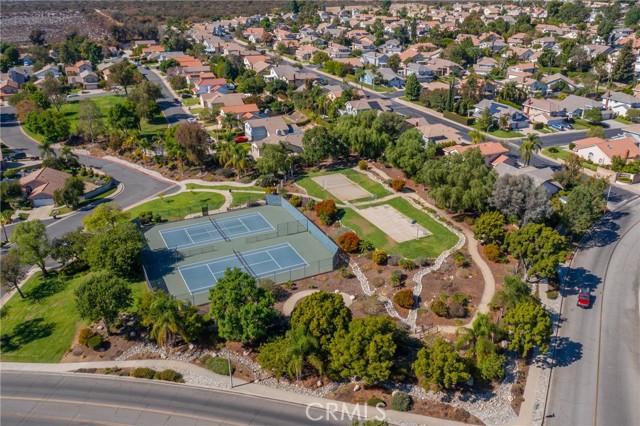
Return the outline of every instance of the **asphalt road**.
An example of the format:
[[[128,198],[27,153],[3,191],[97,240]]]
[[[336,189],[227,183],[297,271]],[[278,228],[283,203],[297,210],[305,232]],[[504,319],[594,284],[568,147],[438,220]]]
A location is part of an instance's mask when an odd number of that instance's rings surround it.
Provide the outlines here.
[[[1,415],[0,420],[3,425],[68,425],[72,424],[95,425],[175,425],[179,426],[198,425],[224,425],[237,426],[248,425],[271,426],[347,425],[352,423],[345,417],[344,422],[328,418],[325,411],[313,408],[309,410],[310,417],[321,420],[315,421],[307,417],[307,408],[302,405],[216,390],[210,390],[141,379],[120,378],[107,376],[16,372],[3,370],[0,380],[2,391],[0,398]]]
[[[552,374],[546,414],[545,426],[585,426],[589,425],[608,426],[636,426],[640,424],[640,250],[640,200],[634,200],[608,216],[582,244],[571,265],[567,280],[561,315],[562,321],[557,338],[558,348],[555,367]],[[578,287],[586,287],[592,289],[592,305],[588,310],[576,307]]]
[[[161,78],[151,70],[148,70],[139,65],[138,69],[146,78],[148,80],[159,85],[161,88],[163,97],[157,101],[163,112],[170,126],[186,121],[186,120],[192,116],[186,114],[180,103],[174,99],[169,89]]]

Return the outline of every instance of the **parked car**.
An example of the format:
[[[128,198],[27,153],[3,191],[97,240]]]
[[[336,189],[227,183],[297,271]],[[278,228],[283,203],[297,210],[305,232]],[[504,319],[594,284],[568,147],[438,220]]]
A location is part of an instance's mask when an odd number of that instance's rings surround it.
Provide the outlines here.
[[[191,97],[191,95],[187,93],[183,93],[182,95],[181,93],[181,97],[184,99],[192,98]]]
[[[198,120],[194,117],[189,117],[187,120],[188,123],[194,123]]]
[[[570,123],[566,122],[568,123],[564,123],[564,127],[568,129],[573,129],[573,127]]]
[[[68,95],[67,98],[68,99],[74,98],[79,96],[78,95],[77,93],[76,93],[72,93]]]
[[[22,159],[26,159],[27,157],[26,153],[24,152],[16,152],[5,156],[5,161],[10,161]]]
[[[577,306],[586,309],[590,307],[590,303],[591,299],[590,290],[586,288],[581,288],[579,291],[577,302]]]
[[[564,129],[565,128],[561,125],[557,124],[551,124],[547,127],[549,127],[555,130],[559,131],[563,131]]]
[[[245,136],[238,136],[235,141],[237,143],[239,143],[248,142],[248,138]]]

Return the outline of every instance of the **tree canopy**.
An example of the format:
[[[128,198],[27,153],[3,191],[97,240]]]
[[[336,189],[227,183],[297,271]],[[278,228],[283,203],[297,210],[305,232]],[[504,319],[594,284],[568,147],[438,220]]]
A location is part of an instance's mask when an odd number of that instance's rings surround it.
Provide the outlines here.
[[[579,236],[585,234],[594,223],[601,217],[605,210],[606,206],[604,191],[607,186],[607,182],[600,179],[591,178],[586,182],[575,187],[568,195],[566,204],[562,207],[562,217],[573,233]]]
[[[563,261],[566,253],[565,248],[565,238],[553,229],[542,224],[530,223],[508,235],[505,242],[508,252],[517,259],[522,267],[525,281],[529,275],[533,275],[552,278],[556,276],[556,268],[559,263]]]
[[[449,389],[457,385],[464,384],[471,376],[468,370],[468,366],[465,361],[457,352],[450,343],[442,338],[437,338],[431,347],[423,348],[418,352],[417,358],[413,365],[416,376],[423,379],[423,386],[428,390],[431,384],[439,388]]]
[[[131,287],[129,283],[121,278],[117,277],[106,271],[92,273],[85,280],[81,282],[75,293],[76,307],[81,317],[94,321],[102,320],[105,325],[105,330],[109,333],[110,326],[121,312],[131,306],[133,301]]]
[[[37,265],[41,270],[44,277],[48,276],[46,265],[46,259],[49,254],[51,249],[49,240],[46,234],[46,226],[39,220],[32,220],[18,223],[11,236],[10,241],[16,245],[16,249],[22,263],[26,265]]]
[[[517,220],[519,225],[525,225],[530,222],[536,222],[541,221],[550,216],[552,212],[552,208],[549,199],[549,193],[543,185],[538,186],[530,176],[526,175],[510,175],[508,174],[500,177],[496,180],[490,202],[495,207],[508,218]]]
[[[130,222],[127,222],[118,224],[112,228],[99,233],[95,235],[88,241],[85,253],[87,262],[93,270],[105,270],[116,276],[124,277],[133,273],[135,269],[139,267],[141,254],[144,247],[143,237],[142,234],[135,224]]]
[[[542,354],[548,351],[550,343],[550,339],[552,332],[552,323],[548,312],[540,305],[532,301],[517,304],[513,309],[508,310],[504,318],[504,323],[507,327],[510,334],[510,338],[509,349],[518,351],[523,357],[527,357],[532,349],[537,346]]]

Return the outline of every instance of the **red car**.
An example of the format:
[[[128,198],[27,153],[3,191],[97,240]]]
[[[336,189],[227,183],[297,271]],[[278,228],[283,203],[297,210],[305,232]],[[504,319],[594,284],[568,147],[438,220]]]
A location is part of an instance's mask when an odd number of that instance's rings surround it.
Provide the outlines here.
[[[581,288],[579,292],[577,302],[577,306],[585,309],[590,307],[590,301],[591,299],[589,290],[585,288]]]
[[[249,139],[245,136],[238,136],[235,141],[237,143],[241,143],[249,141],[247,140]]]

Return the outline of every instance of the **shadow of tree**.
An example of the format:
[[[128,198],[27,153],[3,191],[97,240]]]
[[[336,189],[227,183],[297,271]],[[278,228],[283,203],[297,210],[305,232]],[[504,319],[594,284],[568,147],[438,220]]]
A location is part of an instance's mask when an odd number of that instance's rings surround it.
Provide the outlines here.
[[[578,294],[580,288],[587,288],[593,292],[602,282],[601,278],[593,274],[584,268],[579,267],[577,268],[573,268],[569,271],[565,285],[562,291],[562,296],[564,297]]]
[[[581,244],[581,249],[586,249],[596,247],[604,247],[613,243],[619,239],[619,230],[620,226],[616,223],[616,221],[628,215],[628,212],[610,212],[605,219],[593,227],[590,233]]]
[[[541,368],[551,368],[552,364],[556,367],[566,367],[581,359],[583,354],[582,347],[584,346],[579,342],[573,341],[564,336],[553,336],[551,339],[551,346],[555,346],[555,357],[554,355],[555,363],[548,353],[546,356],[536,360],[534,363]]]
[[[46,279],[42,279],[39,284],[38,284],[27,292],[26,296],[28,300],[35,301],[40,301],[57,293],[64,289],[64,285],[60,283],[55,277],[51,277]]]
[[[33,318],[35,319],[25,321],[17,325],[11,334],[3,334],[0,338],[0,353],[6,353],[18,350],[22,346],[31,342],[50,336],[55,328],[55,324],[51,322],[44,322],[44,318]]]

